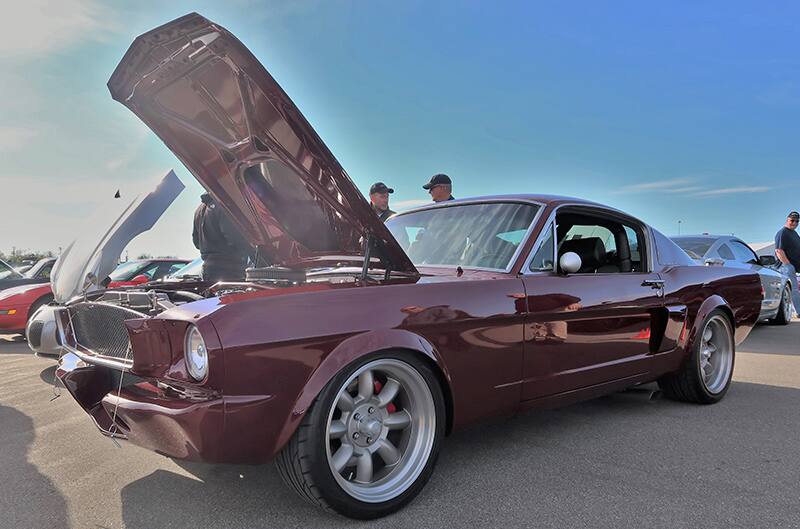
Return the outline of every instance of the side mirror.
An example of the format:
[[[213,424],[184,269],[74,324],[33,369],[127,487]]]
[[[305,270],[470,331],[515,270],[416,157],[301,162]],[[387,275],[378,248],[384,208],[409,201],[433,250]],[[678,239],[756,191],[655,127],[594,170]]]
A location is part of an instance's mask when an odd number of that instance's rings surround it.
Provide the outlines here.
[[[136,276],[131,280],[131,281],[136,284],[142,284],[146,283],[150,281],[150,279],[147,275],[141,274]]]
[[[579,271],[582,265],[582,261],[580,257],[577,253],[573,252],[567,252],[562,254],[559,260],[559,267],[562,273],[571,274],[575,273]]]
[[[770,255],[764,255],[758,257],[758,264],[762,266],[768,267],[773,266],[777,264],[777,257]]]

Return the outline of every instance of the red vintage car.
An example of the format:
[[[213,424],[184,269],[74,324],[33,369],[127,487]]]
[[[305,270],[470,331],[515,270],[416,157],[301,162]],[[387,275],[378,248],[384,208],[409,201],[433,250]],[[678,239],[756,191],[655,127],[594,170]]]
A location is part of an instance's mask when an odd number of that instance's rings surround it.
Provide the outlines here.
[[[760,314],[761,290],[757,275],[749,271],[695,265],[672,241],[636,218],[600,204],[569,198],[525,194],[456,200],[403,213],[382,224],[347,174],[282,89],[252,54],[227,30],[193,13],[137,38],[109,80],[111,95],[141,117],[229,213],[270,266],[248,269],[246,282],[216,284],[205,298],[180,305],[155,297],[136,311],[105,292],[91,294],[58,310],[57,319],[64,350],[57,375],[103,433],[173,457],[220,463],[264,463],[274,459],[286,482],[310,502],[354,518],[373,518],[389,514],[411,501],[431,476],[444,435],[477,421],[591,398],[656,380],[667,397],[689,402],[714,404],[729,390],[736,346],[747,336]]]
[[[23,334],[30,317],[42,306],[53,300],[50,283],[26,284],[0,290],[0,333],[11,334]]]

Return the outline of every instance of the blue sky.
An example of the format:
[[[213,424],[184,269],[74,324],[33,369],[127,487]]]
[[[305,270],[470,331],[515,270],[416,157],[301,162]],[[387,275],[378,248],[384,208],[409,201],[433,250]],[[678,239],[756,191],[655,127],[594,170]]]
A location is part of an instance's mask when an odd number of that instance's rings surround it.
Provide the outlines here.
[[[56,249],[73,239],[76,227],[119,187],[126,189],[174,167],[188,188],[153,231],[132,242],[130,252],[192,256],[191,215],[202,191],[185,168],[128,110],[111,100],[104,83],[135,36],[187,12],[196,11],[230,29],[255,53],[289,94],[363,191],[379,179],[394,187],[393,204],[407,206],[428,201],[421,186],[434,172],[447,172],[454,180],[456,197],[521,192],[565,194],[595,200],[626,210],[668,234],[681,231],[733,233],[749,241],[770,240],[790,209],[800,209],[800,43],[796,28],[800,7],[797,2],[442,2],[336,1],[264,2],[138,2],[132,5],[69,0],[54,5],[38,0],[3,9],[13,23],[0,37],[0,210],[3,214],[0,248]]]

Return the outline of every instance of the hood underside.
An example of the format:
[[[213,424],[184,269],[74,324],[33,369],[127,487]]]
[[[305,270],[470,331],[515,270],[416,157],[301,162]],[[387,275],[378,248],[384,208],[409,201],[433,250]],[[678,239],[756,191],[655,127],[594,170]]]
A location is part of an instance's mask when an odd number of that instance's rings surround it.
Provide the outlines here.
[[[362,256],[366,237],[374,240],[378,256],[393,270],[416,273],[414,265],[302,114],[268,72],[240,41],[225,29],[196,14],[189,14],[136,38],[107,83],[113,98],[128,107],[163,140],[203,185],[232,216],[250,243],[259,248],[259,254],[272,264],[291,266],[326,255]]]

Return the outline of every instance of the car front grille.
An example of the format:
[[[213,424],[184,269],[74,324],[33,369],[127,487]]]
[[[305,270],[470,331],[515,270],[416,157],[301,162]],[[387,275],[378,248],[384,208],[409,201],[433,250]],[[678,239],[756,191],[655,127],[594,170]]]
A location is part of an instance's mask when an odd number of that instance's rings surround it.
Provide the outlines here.
[[[127,329],[124,325],[124,321],[143,317],[141,313],[122,307],[106,303],[96,302],[82,302],[68,307],[70,325],[75,342],[83,353],[90,356],[100,357],[118,362],[121,367],[132,365],[133,361]]]

